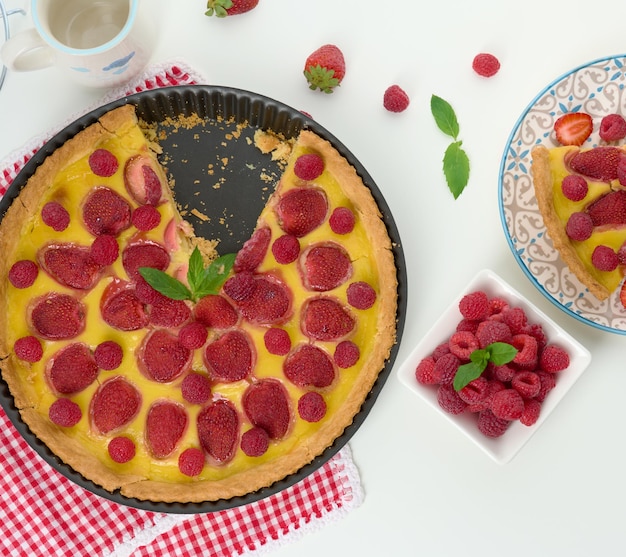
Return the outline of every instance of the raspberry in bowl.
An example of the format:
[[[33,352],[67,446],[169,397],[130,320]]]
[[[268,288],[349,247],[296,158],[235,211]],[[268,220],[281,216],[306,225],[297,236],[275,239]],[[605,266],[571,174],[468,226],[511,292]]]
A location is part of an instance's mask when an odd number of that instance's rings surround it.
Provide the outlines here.
[[[504,464],[512,459],[536,431],[589,365],[592,357],[587,349],[491,270],[484,270],[477,274],[444,312],[399,368],[398,377],[402,384],[429,404],[469,438],[496,462]]]

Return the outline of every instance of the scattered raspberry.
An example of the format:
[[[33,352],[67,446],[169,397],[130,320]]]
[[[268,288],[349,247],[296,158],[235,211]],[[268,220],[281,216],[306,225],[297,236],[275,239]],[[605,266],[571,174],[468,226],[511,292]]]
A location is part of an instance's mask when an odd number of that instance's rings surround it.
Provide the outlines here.
[[[449,341],[444,341],[433,350],[432,355],[435,361],[436,361],[443,356],[450,353]]]
[[[493,377],[497,380],[504,383],[510,382],[514,376],[516,372],[514,368],[508,365],[504,364],[499,366],[493,366],[492,373]]]
[[[116,156],[108,150],[100,148],[95,150],[89,157],[88,163],[93,173],[102,177],[109,177],[116,173],[119,166]]]
[[[157,208],[152,205],[143,205],[138,207],[132,212],[131,219],[132,224],[140,231],[148,231],[157,227],[161,221],[161,215]]]
[[[181,328],[178,335],[180,344],[191,350],[200,349],[206,341],[208,336],[208,332],[205,326],[201,323],[197,321],[192,321]]]
[[[480,322],[479,320],[472,320],[463,318],[456,326],[456,332],[461,332],[466,331],[475,334],[475,333]]]
[[[465,331],[460,332],[456,332],[450,337],[449,344],[450,352],[462,360],[466,361],[470,359],[470,356],[473,351],[479,349],[479,343],[476,337],[473,333]]]
[[[318,154],[312,153],[299,156],[295,162],[294,167],[294,172],[296,176],[302,180],[309,181],[315,180],[317,178],[323,173],[325,165],[323,159]]]
[[[78,404],[66,398],[59,398],[50,405],[49,412],[49,417],[52,422],[62,427],[71,427],[77,424],[82,417],[82,412]]]
[[[14,287],[22,289],[30,287],[35,281],[38,275],[39,268],[36,263],[30,260],[19,260],[12,265],[9,271],[8,276],[9,280]]]
[[[528,399],[530,400],[525,400],[524,409],[520,417],[520,421],[523,425],[530,426],[534,425],[537,421],[539,417],[541,409],[541,403],[536,399]]]
[[[65,230],[69,226],[70,220],[70,216],[67,210],[58,202],[47,202],[42,209],[41,214],[43,222],[54,230],[58,232]]]
[[[263,456],[269,447],[269,437],[266,431],[261,427],[253,427],[242,434],[240,445],[242,450],[247,456],[254,457]]]
[[[184,399],[192,404],[204,404],[211,398],[211,384],[207,376],[199,373],[189,373],[183,380],[181,384],[181,391]]]
[[[375,290],[368,283],[360,281],[350,284],[347,289],[347,301],[352,307],[363,310],[368,309],[374,305],[377,297]]]
[[[507,388],[496,393],[493,398],[491,405],[491,409],[495,416],[499,418],[512,421],[519,419],[523,411],[524,406],[524,402],[521,395],[515,389]]]
[[[472,64],[473,70],[479,75],[483,77],[491,77],[499,71],[500,67],[500,62],[493,54],[487,53],[479,53],[474,58]]]
[[[467,408],[467,403],[462,400],[459,395],[451,385],[441,385],[437,391],[437,400],[442,409],[448,413],[456,415],[461,413]]]
[[[619,259],[617,254],[611,247],[604,245],[598,245],[594,250],[591,257],[592,264],[599,270],[609,272],[615,270],[619,264]]]
[[[514,335],[519,334],[525,331],[528,325],[528,319],[524,310],[519,307],[513,307],[502,312],[502,322],[506,324]]]
[[[541,380],[537,374],[531,371],[520,371],[514,375],[511,381],[511,386],[524,398],[532,398],[538,395],[541,389]]]
[[[117,436],[110,440],[108,447],[108,452],[112,460],[117,463],[122,464],[128,462],[134,458],[136,451],[135,443],[130,438],[123,436]]]
[[[566,233],[571,240],[583,241],[589,238],[593,231],[593,223],[591,217],[586,212],[576,212],[571,214],[566,224]]]
[[[562,348],[553,344],[548,344],[541,353],[539,363],[541,368],[545,371],[551,373],[555,373],[566,369],[569,365],[570,361],[568,353]]]
[[[204,454],[200,449],[193,447],[186,449],[180,454],[178,461],[178,466],[181,473],[187,476],[192,477],[198,476],[201,473],[205,463],[205,458]]]
[[[459,310],[464,319],[477,320],[485,319],[490,313],[489,299],[486,293],[482,291],[476,291],[462,297],[459,303]]]
[[[438,378],[438,382],[442,385],[452,385],[455,376],[461,362],[454,354],[448,353],[437,359],[433,371],[433,375]]]
[[[618,141],[626,137],[626,121],[620,114],[610,114],[602,118],[600,125],[599,134],[601,139],[607,142]]]
[[[547,343],[547,338],[544,331],[542,326],[537,323],[531,325],[525,332],[530,335],[534,337],[537,341],[538,347],[538,352],[544,348]]]
[[[349,208],[341,206],[334,209],[329,219],[329,224],[333,232],[337,234],[344,235],[350,233],[354,229],[355,223],[355,215]]]
[[[264,335],[264,343],[267,350],[271,354],[283,356],[289,353],[291,346],[291,340],[288,333],[284,329],[278,328],[269,328]]]
[[[586,180],[582,176],[574,174],[567,175],[562,181],[561,186],[563,194],[567,199],[574,201],[580,201],[584,199],[588,192],[588,185]]]
[[[510,343],[512,340],[512,335],[508,326],[504,323],[494,320],[488,320],[480,323],[476,332],[476,338],[478,339],[481,349],[495,342],[499,342]]]
[[[511,423],[509,420],[498,418],[489,408],[480,412],[477,425],[480,432],[490,438],[496,438],[502,436]]]
[[[489,311],[489,315],[491,319],[497,318],[503,314],[510,309],[508,302],[504,299],[496,296],[489,300],[489,305],[490,309]]]
[[[513,360],[514,363],[523,368],[534,368],[537,362],[538,354],[538,344],[536,338],[528,334],[519,334],[513,336],[511,343],[518,351]]]
[[[291,263],[297,259],[300,253],[300,244],[298,239],[294,236],[285,234],[276,239],[272,245],[271,250],[276,260],[280,264],[287,264]]]
[[[90,253],[91,257],[97,264],[105,266],[113,264],[117,259],[119,255],[119,246],[115,236],[104,234],[95,238],[92,244]]]
[[[94,351],[94,358],[99,368],[105,370],[113,370],[117,368],[121,365],[123,358],[123,349],[117,342],[111,340],[100,343]]]
[[[383,96],[383,105],[386,110],[391,112],[398,113],[402,112],[408,108],[410,101],[409,97],[405,91],[399,86],[394,84],[386,89]]]
[[[416,367],[415,374],[416,379],[420,384],[427,385],[432,385],[438,383],[438,378],[435,377],[433,373],[435,364],[435,359],[431,356],[427,356],[420,361]]]
[[[326,415],[327,407],[326,403],[322,395],[318,392],[310,391],[301,396],[298,402],[298,413],[302,419],[308,422],[318,422]]]
[[[333,358],[336,365],[341,368],[345,369],[354,366],[360,358],[360,351],[357,345],[351,341],[347,340],[339,343],[336,347]]]
[[[460,390],[458,392],[459,397],[466,403],[469,405],[476,404],[486,399],[489,393],[489,381],[483,376],[481,376],[473,380]]]
[[[43,353],[43,349],[40,341],[34,336],[30,335],[17,339],[14,345],[14,351],[17,357],[24,361],[33,363],[41,360]]]

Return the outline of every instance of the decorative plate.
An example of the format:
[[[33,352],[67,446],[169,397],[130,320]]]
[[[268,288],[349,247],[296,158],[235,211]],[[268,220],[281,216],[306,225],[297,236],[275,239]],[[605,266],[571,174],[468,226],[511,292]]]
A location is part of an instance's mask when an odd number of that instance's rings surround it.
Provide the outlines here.
[[[626,334],[626,311],[619,298],[619,289],[603,302],[598,301],[575,276],[560,257],[548,235],[536,200],[530,172],[532,147],[540,143],[550,148],[558,145],[553,133],[554,121],[564,113],[582,111],[591,115],[594,122],[594,131],[584,146],[594,147],[599,139],[597,131],[602,117],[612,113],[619,113],[626,116],[626,54],[597,60],[574,69],[555,80],[539,93],[524,111],[515,125],[506,145],[500,168],[499,191],[500,216],[510,248],[521,267],[534,285],[555,305],[574,318],[599,329],[619,334]]]

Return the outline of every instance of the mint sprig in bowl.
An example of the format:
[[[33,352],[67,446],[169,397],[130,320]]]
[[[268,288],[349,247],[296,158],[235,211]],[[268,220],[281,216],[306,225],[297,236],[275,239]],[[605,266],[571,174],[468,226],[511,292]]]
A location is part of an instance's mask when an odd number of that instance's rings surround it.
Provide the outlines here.
[[[427,404],[497,463],[505,464],[513,458],[538,430],[589,365],[591,356],[588,350],[538,308],[491,270],[483,270],[470,280],[465,289],[455,297],[430,330],[424,335],[398,370],[398,378],[405,387]],[[482,290],[491,299],[505,300],[509,307],[520,307],[527,317],[528,323],[540,325],[548,343],[561,347],[569,356],[569,364],[566,369],[552,374],[555,380],[554,387],[542,398],[539,416],[532,425],[525,425],[519,419],[513,420],[499,437],[488,437],[478,429],[479,412],[464,408],[455,414],[444,411],[438,399],[438,389],[436,385],[420,384],[416,378],[416,369],[420,362],[449,340],[463,319],[458,305],[465,295]],[[496,342],[485,346],[468,348],[469,355],[457,369],[447,392],[458,392],[464,388],[472,388],[472,382],[483,375],[493,374],[493,366],[515,366],[514,361],[522,361],[522,354],[518,355],[518,348],[506,342]],[[416,436],[424,424],[420,423],[415,426]],[[406,404],[413,404],[413,399],[407,399]]]

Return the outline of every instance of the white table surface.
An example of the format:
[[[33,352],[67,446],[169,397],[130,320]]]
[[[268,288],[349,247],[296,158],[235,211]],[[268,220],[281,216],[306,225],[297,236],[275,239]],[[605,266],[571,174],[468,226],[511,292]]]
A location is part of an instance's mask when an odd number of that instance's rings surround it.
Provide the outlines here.
[[[514,556],[609,556],[626,554],[624,536],[625,462],[626,339],[582,324],[557,309],[528,281],[508,248],[498,213],[498,170],[507,138],[524,108],[546,84],[573,68],[598,58],[626,52],[626,41],[618,23],[626,17],[623,1],[537,0],[515,3],[492,0],[420,2],[401,0],[392,3],[369,0],[262,0],[254,12],[224,20],[206,18],[203,0],[150,0],[161,29],[153,63],[180,58],[208,77],[209,83],[252,90],[308,112],[347,146],[365,166],[385,196],[400,231],[410,280],[405,330],[394,369],[370,415],[350,443],[366,494],[363,504],[345,518],[275,551],[276,557],[333,555]],[[399,383],[395,372],[443,309],[471,278],[484,267],[493,269],[584,344],[593,354],[592,365],[514,461],[500,467]],[[0,158],[98,100],[106,92],[78,88],[65,82],[54,68],[32,73],[10,73],[0,94]],[[446,187],[440,161],[449,140],[435,127],[429,105],[432,93],[447,99],[457,111],[463,143],[472,163],[471,181],[456,202]],[[345,53],[348,74],[340,88],[330,96],[308,90],[301,71],[308,53],[324,43],[336,43]],[[382,106],[382,92],[393,83],[401,84],[412,98],[408,111],[390,115]],[[501,60],[501,71],[491,79],[478,78],[470,67],[475,53],[492,52]],[[30,25],[28,17],[14,15],[10,20],[13,33]],[[27,7],[27,0],[7,0],[7,8]]]

